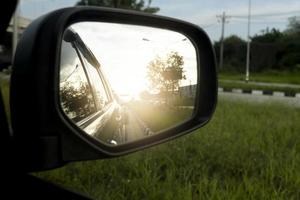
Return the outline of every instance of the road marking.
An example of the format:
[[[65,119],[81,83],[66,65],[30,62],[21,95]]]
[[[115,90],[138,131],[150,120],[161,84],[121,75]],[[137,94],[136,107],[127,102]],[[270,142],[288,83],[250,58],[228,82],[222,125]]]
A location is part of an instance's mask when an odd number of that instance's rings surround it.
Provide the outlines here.
[[[284,92],[275,92],[274,91],[273,96],[281,97],[284,97],[285,96]]]
[[[233,89],[232,92],[235,93],[242,93],[242,89]]]
[[[283,92],[279,92],[266,90],[265,91],[259,90],[248,90],[236,89],[226,88],[226,89],[219,87],[218,90],[219,93],[227,93],[244,94],[262,95],[266,96],[283,97],[295,97],[300,98],[300,93],[295,94],[291,95],[287,95]]]
[[[263,92],[260,90],[252,90],[252,94],[255,95],[263,95]]]

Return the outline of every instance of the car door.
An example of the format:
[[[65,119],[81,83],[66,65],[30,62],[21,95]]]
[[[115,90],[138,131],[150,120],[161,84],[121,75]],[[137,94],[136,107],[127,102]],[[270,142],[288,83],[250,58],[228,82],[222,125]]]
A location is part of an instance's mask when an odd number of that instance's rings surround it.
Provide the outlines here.
[[[62,104],[66,106],[64,110],[72,120],[86,132],[102,141],[106,141],[107,143],[114,144],[121,142],[124,138],[122,130],[122,122],[120,112],[120,107],[111,94],[111,90],[109,85],[99,67],[96,63],[95,58],[91,51],[85,45],[79,37],[78,39],[71,42],[63,42],[62,54],[70,54],[71,56],[70,61],[67,63],[75,63],[72,65],[67,65],[68,70],[64,69],[62,73],[67,73],[66,78],[62,78],[61,83],[61,91],[65,92],[67,86],[73,93],[66,97],[66,95],[62,95],[62,99],[69,98],[69,99],[62,100]],[[68,104],[72,108],[67,108]]]

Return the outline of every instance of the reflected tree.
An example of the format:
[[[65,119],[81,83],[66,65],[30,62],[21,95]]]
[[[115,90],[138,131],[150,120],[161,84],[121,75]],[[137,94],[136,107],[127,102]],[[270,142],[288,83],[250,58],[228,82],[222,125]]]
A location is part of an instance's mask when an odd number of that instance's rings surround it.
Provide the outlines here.
[[[172,50],[172,52],[168,54],[166,59],[163,59],[159,57],[156,58],[150,62],[147,68],[148,68],[147,75],[151,85],[151,89],[161,91],[159,92],[163,94],[166,96],[170,94],[170,93],[174,95],[176,90],[177,92],[178,90],[180,82],[180,81],[186,79],[183,68],[184,63],[183,56],[179,55],[178,52],[173,52]]]
[[[75,86],[70,82],[65,82],[65,83],[61,85],[60,90],[61,103],[64,111],[70,118],[76,122],[77,122],[95,112],[96,110],[92,94],[89,85],[85,83],[80,83],[79,87]]]

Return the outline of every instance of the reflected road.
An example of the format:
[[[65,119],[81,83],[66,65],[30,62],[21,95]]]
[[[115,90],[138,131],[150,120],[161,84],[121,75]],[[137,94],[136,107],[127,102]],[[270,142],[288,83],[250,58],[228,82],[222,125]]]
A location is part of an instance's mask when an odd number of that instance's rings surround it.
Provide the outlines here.
[[[128,122],[126,126],[126,142],[130,142],[138,140],[146,137],[150,135],[151,135],[152,131],[150,131],[142,120],[138,118],[138,116],[133,112],[129,109],[127,110],[128,116]]]

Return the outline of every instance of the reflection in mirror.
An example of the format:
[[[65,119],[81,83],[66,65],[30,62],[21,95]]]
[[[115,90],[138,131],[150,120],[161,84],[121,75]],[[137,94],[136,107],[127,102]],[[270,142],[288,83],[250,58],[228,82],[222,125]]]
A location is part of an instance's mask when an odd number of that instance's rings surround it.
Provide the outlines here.
[[[189,39],[184,35],[173,31],[143,26],[93,22],[82,22],[74,24],[65,31],[61,47],[60,76],[60,99],[62,109],[68,118],[87,134],[108,145],[118,145],[138,140],[158,133],[175,126],[191,118],[194,110],[197,78],[197,57],[195,48]]]

